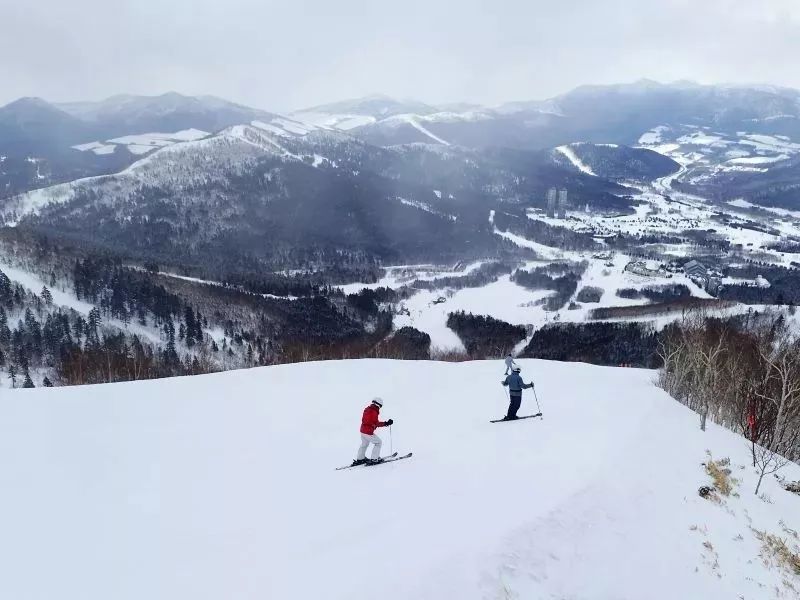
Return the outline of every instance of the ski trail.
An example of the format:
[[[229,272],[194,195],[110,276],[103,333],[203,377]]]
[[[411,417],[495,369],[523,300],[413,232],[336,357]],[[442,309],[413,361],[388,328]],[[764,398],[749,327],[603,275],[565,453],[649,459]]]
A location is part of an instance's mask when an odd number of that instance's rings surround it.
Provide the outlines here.
[[[449,146],[450,143],[443,139],[437,136],[429,130],[420,124],[417,120],[412,117],[408,117],[407,122],[415,128],[427,136],[439,143]]]
[[[573,149],[568,145],[556,147],[556,151],[561,153],[564,156],[577,168],[582,172],[588,175],[596,176],[592,169],[581,160],[575,153]]]

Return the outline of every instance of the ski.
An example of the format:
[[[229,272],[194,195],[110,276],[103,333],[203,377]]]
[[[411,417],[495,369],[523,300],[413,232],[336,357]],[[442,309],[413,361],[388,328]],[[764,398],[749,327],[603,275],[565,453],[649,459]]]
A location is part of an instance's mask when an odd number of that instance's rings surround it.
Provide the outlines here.
[[[406,459],[412,457],[413,453],[409,452],[410,453],[400,456],[396,456],[396,452],[392,457],[388,457],[384,459],[377,463],[364,465],[368,467],[372,466],[376,466],[390,462]]]
[[[535,413],[537,414],[521,416],[514,419],[509,420],[505,419],[491,420],[490,423],[509,422],[531,418],[542,417],[542,413]]]
[[[365,466],[367,466],[365,464],[361,464],[357,465],[349,464],[351,465],[342,466],[335,469],[336,470],[343,470],[356,467]],[[392,459],[393,460],[399,454],[396,452],[392,454],[382,458],[381,460],[384,461]]]

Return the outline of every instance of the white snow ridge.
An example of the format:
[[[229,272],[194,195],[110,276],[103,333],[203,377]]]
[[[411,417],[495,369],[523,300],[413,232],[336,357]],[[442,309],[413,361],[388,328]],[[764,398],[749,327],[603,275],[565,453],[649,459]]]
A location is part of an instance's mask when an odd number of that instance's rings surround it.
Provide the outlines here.
[[[764,483],[765,500],[753,494],[755,480],[744,438],[714,426],[701,433],[696,415],[653,386],[653,371],[522,360],[523,377],[534,382],[545,418],[490,425],[507,408],[500,361],[462,363],[364,360],[296,364],[201,376],[98,386],[21,390],[5,394],[0,407],[0,566],[0,598],[18,600],[177,600],[264,599],[353,600],[368,595],[386,600],[497,599],[647,600],[797,598],[798,576],[765,550],[759,538],[766,531],[795,548],[800,499],[770,478]],[[382,417],[396,420],[391,432],[380,428],[385,451],[414,452],[413,458],[390,464],[334,471],[354,458],[362,410],[377,393],[386,399]],[[712,483],[703,466],[709,453],[716,459],[729,458],[735,493],[716,502],[699,497],[698,487]],[[520,414],[535,412],[536,402],[528,390]],[[783,474],[800,480],[800,468],[791,464]]]
[[[577,168],[583,173],[589,175],[596,176],[593,170],[580,159],[570,145],[564,145],[556,148],[555,150],[564,156]]]

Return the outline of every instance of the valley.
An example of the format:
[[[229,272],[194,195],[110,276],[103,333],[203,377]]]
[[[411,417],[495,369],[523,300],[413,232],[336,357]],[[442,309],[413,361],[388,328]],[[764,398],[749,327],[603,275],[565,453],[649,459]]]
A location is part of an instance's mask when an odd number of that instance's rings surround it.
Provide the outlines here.
[[[15,155],[39,169],[27,192],[6,194],[0,203],[2,250],[10,281],[22,284],[37,304],[33,316],[48,317],[40,307],[40,281],[52,282],[75,301],[54,297],[53,306],[84,303],[72,264],[105,259],[109,275],[96,282],[105,328],[123,334],[125,347],[147,341],[156,358],[174,346],[170,367],[157,372],[193,372],[289,361],[302,357],[367,356],[390,352],[412,356],[493,355],[531,352],[536,332],[568,325],[590,329],[635,326],[640,336],[653,336],[694,310],[719,319],[783,310],[793,322],[799,287],[800,206],[784,197],[765,197],[777,174],[784,179],[800,156],[792,124],[800,116],[795,91],[678,85],[635,84],[577,90],[545,102],[458,110],[376,96],[296,111],[285,116],[204,97],[113,98],[103,102],[55,106],[29,100],[0,110],[39,111],[51,121],[70,124],[69,146],[54,138],[59,153],[123,162],[124,168],[47,186],[47,137],[40,132]],[[456,332],[454,322],[480,318],[500,332],[487,347]],[[120,277],[170,299],[169,309],[135,299],[119,289]],[[51,358],[37,352],[18,359],[58,383],[59,350]],[[598,130],[622,97],[630,104],[613,131]],[[203,331],[187,339],[180,329],[192,330],[188,312],[202,314]],[[562,190],[566,203],[558,212],[548,208],[548,190]],[[630,355],[613,360],[650,366],[652,357]],[[510,130],[541,142],[533,145],[509,136]],[[9,337],[4,354],[19,354]]]

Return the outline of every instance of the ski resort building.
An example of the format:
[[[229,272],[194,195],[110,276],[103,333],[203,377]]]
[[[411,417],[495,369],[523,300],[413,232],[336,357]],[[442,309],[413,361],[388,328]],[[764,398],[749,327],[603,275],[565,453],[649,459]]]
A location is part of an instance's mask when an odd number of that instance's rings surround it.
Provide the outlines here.
[[[663,265],[653,265],[643,261],[630,261],[625,267],[625,271],[632,274],[644,277],[654,277],[669,278],[673,276],[665,269]]]
[[[691,260],[684,265],[684,271],[686,275],[692,278],[704,278],[704,279],[708,277],[708,270],[703,264],[696,260]]]
[[[565,188],[558,191],[558,197],[556,213],[556,217],[560,219],[566,219],[566,209],[568,196],[568,192]]]
[[[546,202],[547,209],[546,213],[548,218],[555,218],[556,214],[557,195],[558,193],[556,188],[549,188],[547,195],[547,204]]]

